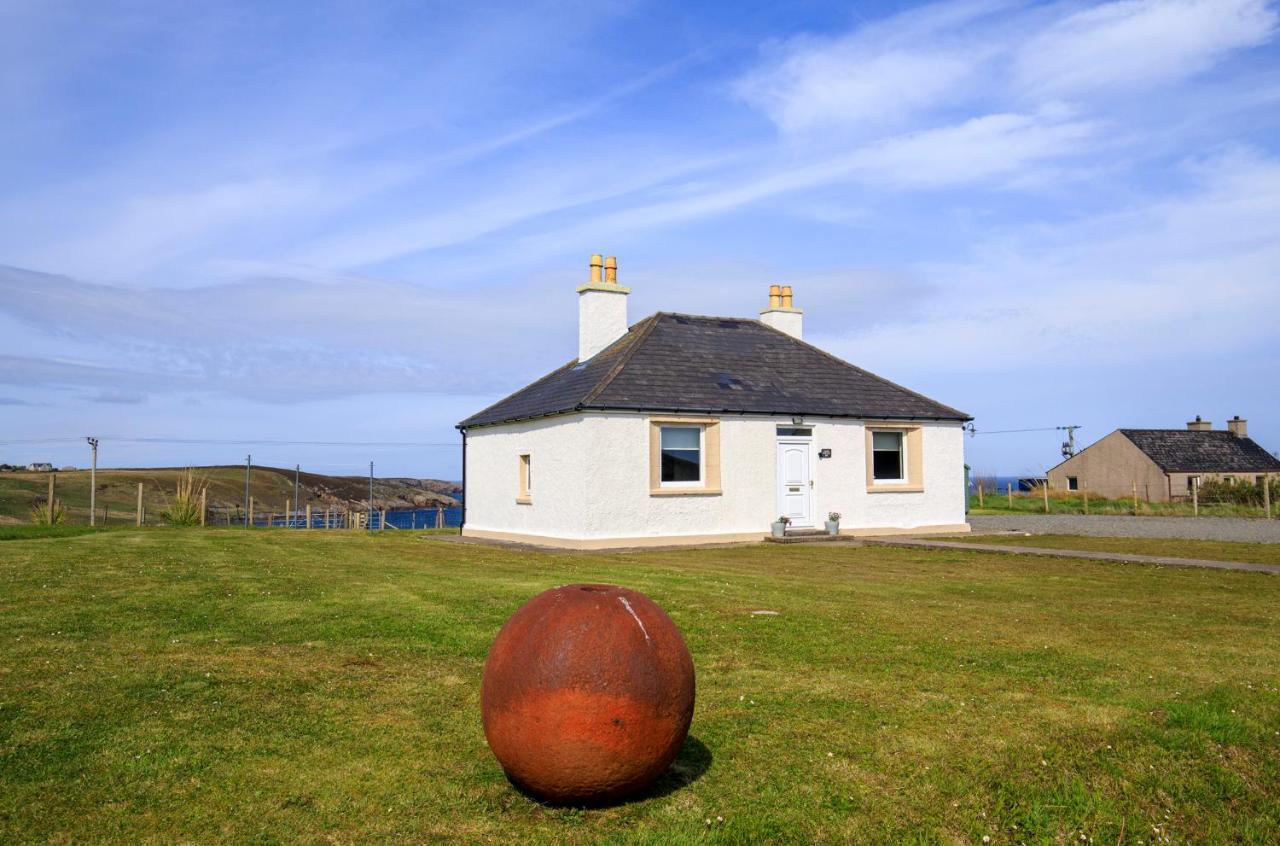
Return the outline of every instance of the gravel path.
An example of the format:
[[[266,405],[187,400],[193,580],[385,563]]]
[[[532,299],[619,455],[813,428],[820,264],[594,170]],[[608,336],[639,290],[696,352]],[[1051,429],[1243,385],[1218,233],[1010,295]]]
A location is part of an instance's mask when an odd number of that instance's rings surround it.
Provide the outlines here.
[[[1280,543],[1280,520],[1203,517],[1142,517],[1111,515],[1016,515],[982,516],[971,515],[968,519],[974,534],[1014,530],[1035,534],[1060,534],[1108,537],[1165,538],[1272,543]]]

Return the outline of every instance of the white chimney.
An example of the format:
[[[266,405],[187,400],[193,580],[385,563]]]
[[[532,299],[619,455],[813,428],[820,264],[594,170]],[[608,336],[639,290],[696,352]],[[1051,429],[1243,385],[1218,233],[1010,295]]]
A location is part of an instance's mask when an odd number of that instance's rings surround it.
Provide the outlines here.
[[[628,327],[626,299],[631,290],[617,284],[617,262],[615,257],[609,257],[602,262],[602,257],[598,254],[591,257],[589,282],[578,287],[579,303],[579,341],[578,362],[585,362],[627,333]],[[600,278],[603,263],[604,279]]]
[[[769,291],[769,308],[760,311],[761,322],[799,340],[803,340],[803,310],[793,307],[793,296],[791,286],[771,285]]]
[[[1227,421],[1227,430],[1240,439],[1248,437],[1247,420],[1243,419],[1237,414],[1233,419]]]

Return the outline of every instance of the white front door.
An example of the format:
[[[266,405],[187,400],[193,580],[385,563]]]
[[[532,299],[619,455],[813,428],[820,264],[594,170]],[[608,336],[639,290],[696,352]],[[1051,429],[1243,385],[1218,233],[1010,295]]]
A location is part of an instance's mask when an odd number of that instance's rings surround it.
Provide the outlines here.
[[[779,514],[791,518],[791,526],[813,527],[812,500],[812,486],[810,464],[811,442],[779,440],[777,446],[778,490],[778,502]]]

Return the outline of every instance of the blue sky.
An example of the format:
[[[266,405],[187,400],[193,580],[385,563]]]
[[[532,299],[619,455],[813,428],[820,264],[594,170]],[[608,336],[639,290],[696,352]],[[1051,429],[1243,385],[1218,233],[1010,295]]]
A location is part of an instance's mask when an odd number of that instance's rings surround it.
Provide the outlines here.
[[[457,477],[457,447],[248,445],[247,441],[457,443],[454,422],[575,355],[576,287],[592,252],[617,254],[634,321],[656,310],[753,316],[772,282],[793,284],[811,342],[976,416],[978,432],[1080,423],[1085,444],[1120,426],[1178,427],[1197,413],[1217,423],[1240,413],[1264,447],[1280,450],[1280,56],[1277,6],[1260,0],[1078,3],[614,3],[92,3],[0,1],[0,441],[100,435],[104,466],[254,461],[357,474],[372,458],[381,473]],[[1058,432],[974,436],[968,460],[979,472],[1033,473],[1057,462]],[[81,444],[0,444],[0,461],[86,463]],[[124,437],[230,441],[222,444],[131,443]]]

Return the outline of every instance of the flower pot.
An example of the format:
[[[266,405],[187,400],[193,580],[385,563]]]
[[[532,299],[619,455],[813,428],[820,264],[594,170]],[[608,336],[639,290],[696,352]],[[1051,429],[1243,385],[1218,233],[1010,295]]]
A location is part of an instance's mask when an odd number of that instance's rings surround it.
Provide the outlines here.
[[[839,522],[829,520],[824,523],[828,534],[833,536],[839,534]]]
[[[772,532],[772,536],[775,538],[781,538],[785,537],[786,527],[787,524],[780,522],[774,522],[771,524]]]

